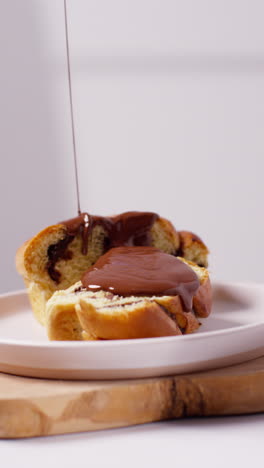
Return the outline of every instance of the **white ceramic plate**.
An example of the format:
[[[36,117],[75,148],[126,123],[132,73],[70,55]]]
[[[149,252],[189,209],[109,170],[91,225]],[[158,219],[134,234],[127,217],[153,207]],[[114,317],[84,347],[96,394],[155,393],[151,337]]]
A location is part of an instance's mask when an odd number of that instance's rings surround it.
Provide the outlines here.
[[[150,377],[203,370],[241,362],[264,355],[264,286],[255,284],[222,284],[216,283],[213,287],[213,310],[209,318],[203,320],[199,331],[192,335],[144,339],[89,342],[49,342],[46,336],[45,329],[34,320],[25,290],[0,296],[0,371],[21,375],[37,377],[72,379],[108,379]]]

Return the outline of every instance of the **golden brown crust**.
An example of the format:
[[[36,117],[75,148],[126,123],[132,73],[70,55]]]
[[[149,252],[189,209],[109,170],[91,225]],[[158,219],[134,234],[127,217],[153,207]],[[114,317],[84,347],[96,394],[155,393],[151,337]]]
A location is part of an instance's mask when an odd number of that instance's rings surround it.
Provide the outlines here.
[[[200,286],[193,300],[193,308],[195,312],[195,314],[199,317],[208,317],[211,311],[212,307],[212,291],[211,284],[209,276],[205,279],[205,280]]]
[[[174,316],[174,319],[178,325],[180,329],[182,334],[187,334],[193,332],[199,328],[199,323],[195,316],[195,315],[192,311],[188,312],[184,311],[179,296],[168,298],[169,297],[161,298],[156,298],[156,302],[164,307],[165,310],[169,311],[170,314]],[[199,290],[202,287],[200,286]]]
[[[208,261],[207,259],[209,252],[208,248],[200,238],[200,237],[192,232],[186,231],[179,231],[180,241],[180,255],[186,259],[190,261],[194,262],[200,266],[204,267],[208,267]]]
[[[181,334],[177,325],[162,309],[157,303],[144,301],[139,305],[135,306],[133,312],[129,313],[125,307],[118,314],[114,313],[112,314],[106,309],[99,312],[93,305],[84,299],[80,299],[79,303],[76,306],[76,311],[83,329],[94,337],[104,339],[129,339],[168,336]]]
[[[200,245],[201,248],[206,250],[207,254],[209,252],[206,246],[200,237],[194,233],[190,231],[179,231],[179,233],[181,240],[185,247],[190,247],[195,241],[195,243]]]
[[[26,275],[26,270],[24,264],[25,252],[30,241],[29,239],[28,241],[24,242],[19,248],[16,253],[15,262],[16,268],[18,273],[25,277]]]

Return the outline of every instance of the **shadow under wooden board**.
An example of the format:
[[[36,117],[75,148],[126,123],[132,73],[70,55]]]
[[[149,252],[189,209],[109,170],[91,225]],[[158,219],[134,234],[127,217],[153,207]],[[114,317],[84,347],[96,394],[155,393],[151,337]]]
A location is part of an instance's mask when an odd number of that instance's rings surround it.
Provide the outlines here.
[[[16,438],[69,433],[119,427],[169,419],[196,416],[230,415],[264,412],[264,356],[238,365],[197,373],[157,378],[111,381],[81,381],[49,380],[21,377],[0,373],[0,438]]]

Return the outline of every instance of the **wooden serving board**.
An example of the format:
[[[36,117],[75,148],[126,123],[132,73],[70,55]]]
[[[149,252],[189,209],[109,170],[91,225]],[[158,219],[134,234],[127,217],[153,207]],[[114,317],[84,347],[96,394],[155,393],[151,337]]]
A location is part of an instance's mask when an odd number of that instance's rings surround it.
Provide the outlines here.
[[[169,419],[193,416],[204,416],[255,413],[264,411],[264,356],[242,364],[205,372],[157,378],[115,381],[70,381],[48,380],[20,377],[0,373],[0,438],[14,438],[38,436],[86,431],[126,426]]]

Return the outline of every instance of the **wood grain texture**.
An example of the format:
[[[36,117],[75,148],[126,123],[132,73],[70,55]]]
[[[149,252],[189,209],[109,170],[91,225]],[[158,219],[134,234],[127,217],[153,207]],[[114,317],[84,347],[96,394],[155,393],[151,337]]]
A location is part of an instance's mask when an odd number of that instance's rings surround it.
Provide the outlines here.
[[[169,419],[187,417],[255,413],[264,411],[264,356],[239,365],[198,373],[167,377],[116,381],[70,381],[48,380],[19,377],[0,373],[0,438],[16,438],[49,435],[119,427]]]

